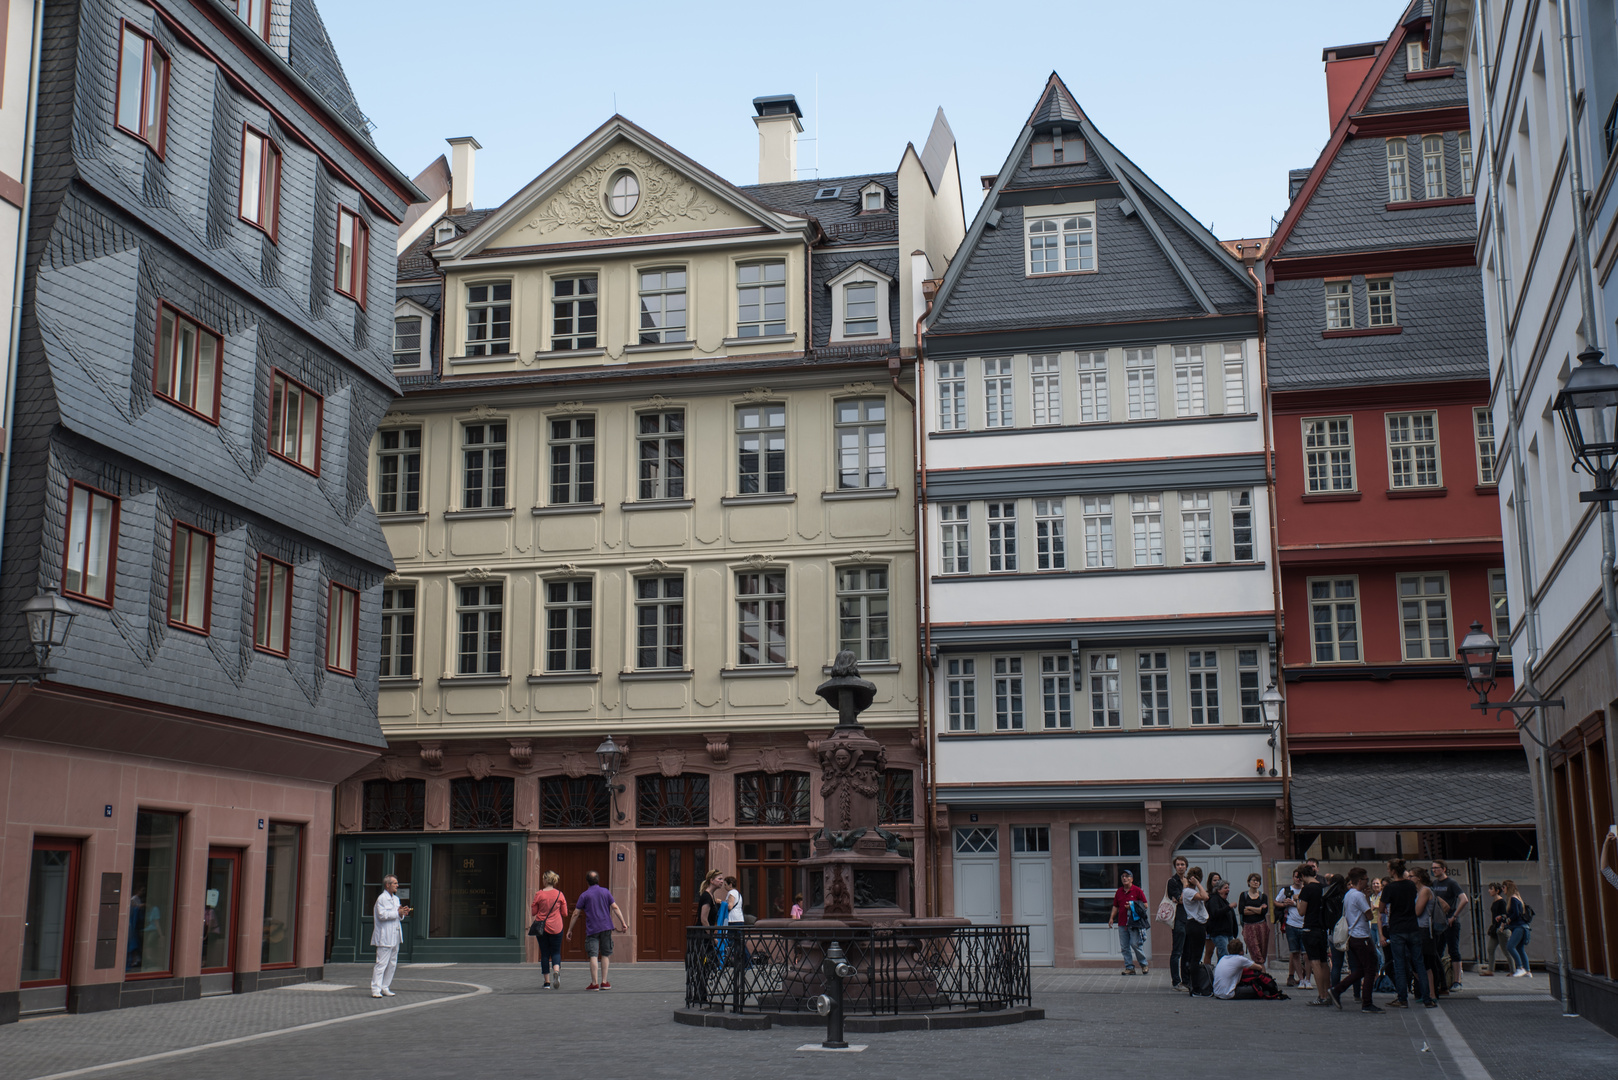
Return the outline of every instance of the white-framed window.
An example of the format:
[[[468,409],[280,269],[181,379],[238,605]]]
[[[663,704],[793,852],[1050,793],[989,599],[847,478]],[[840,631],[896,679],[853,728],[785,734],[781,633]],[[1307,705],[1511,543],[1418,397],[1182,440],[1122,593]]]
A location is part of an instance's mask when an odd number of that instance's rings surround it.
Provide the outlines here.
[[[1085,565],[1087,569],[1109,568],[1115,566],[1115,554],[1113,508],[1113,497],[1108,495],[1082,497],[1082,508],[1085,551]]]
[[[685,460],[684,415],[683,409],[639,413],[637,440],[638,466],[638,497],[643,500],[685,498]]]
[[[1022,657],[994,657],[993,662],[993,689],[997,730],[1005,731],[1010,730],[1020,731],[1024,729],[1023,663]]]
[[[1071,657],[1066,654],[1041,656],[1041,686],[1043,725],[1046,730],[1073,729]]]
[[[1394,283],[1390,277],[1379,279],[1367,279],[1366,286],[1368,317],[1368,327],[1383,327],[1397,325]]]
[[[757,263],[742,264],[737,267],[737,337],[777,336],[786,334],[786,305],[785,262],[777,260]]]
[[[1213,562],[1211,493],[1203,492],[1179,492],[1182,521],[1182,542],[1183,562],[1188,565]]]
[[[946,691],[949,731],[975,731],[977,727],[977,701],[975,671],[975,660],[971,658],[951,658],[946,661]]]
[[[736,575],[738,644],[737,661],[739,666],[782,665],[787,664],[786,577],[784,570],[763,572],[741,572]]]
[[[1302,422],[1304,439],[1307,494],[1355,491],[1352,427],[1351,416],[1304,418]]]
[[[837,571],[837,600],[839,635],[839,649],[853,652],[858,661],[886,662],[890,659],[888,570],[884,567],[844,567]]]
[[[1423,42],[1419,39],[1406,42],[1406,55],[1407,71],[1414,72],[1425,70],[1426,66],[1426,51]]]
[[[1059,425],[1063,421],[1060,370],[1060,359],[1058,355],[1035,355],[1030,358],[1030,374],[1033,408],[1033,424],[1038,425]]]
[[[475,284],[467,286],[467,356],[489,356],[510,354],[511,350],[511,281]]]
[[[963,854],[998,853],[998,831],[995,826],[977,828],[960,828],[955,830],[955,852]]]
[[[878,183],[867,184],[861,193],[861,212],[879,212],[885,209],[885,203],[886,189]]]
[[[1472,196],[1474,192],[1474,181],[1473,177],[1474,165],[1471,137],[1469,129],[1458,132],[1461,196]]]
[[[1410,197],[1408,174],[1408,142],[1405,135],[1387,139],[1385,143],[1388,202],[1395,203],[1409,201]]]
[[[1017,503],[1013,502],[991,502],[987,504],[988,571],[992,573],[1001,572],[1014,572],[1018,569],[1016,520],[1017,516]]]
[[[377,487],[377,510],[378,514],[419,513],[421,509],[421,469],[422,429],[418,427],[382,429],[378,434]]]
[[[1163,539],[1162,499],[1160,494],[1132,494],[1131,505],[1134,551],[1134,565],[1139,566],[1165,566]]]
[[[500,674],[502,670],[503,608],[503,584],[463,584],[458,587],[458,654],[457,673],[461,675]]]
[[[259,37],[267,42],[270,36],[270,0],[230,0],[227,4],[244,23]]]
[[[1440,133],[1422,136],[1424,191],[1424,198],[1430,200],[1447,198],[1447,193],[1444,145],[1444,138]]]
[[[1504,569],[1491,569],[1489,573],[1490,602],[1493,624],[1492,633],[1500,647],[1500,655],[1505,656],[1510,655],[1511,625],[1506,573]]]
[[[588,579],[544,581],[545,629],[545,670],[549,672],[588,672],[593,670],[592,661],[594,582]]]
[[[882,488],[886,486],[886,448],[885,399],[838,400],[835,404],[835,434],[838,457],[838,489]]]
[[[1230,509],[1232,548],[1232,557],[1234,561],[1253,561],[1255,551],[1253,531],[1253,494],[1252,489],[1231,490],[1228,494]]]
[[[417,610],[417,586],[412,583],[385,587],[382,592],[380,646],[380,676],[384,678],[409,678],[415,675],[414,658]]]
[[[549,505],[588,504],[595,502],[596,437],[596,418],[592,416],[563,416],[551,416],[548,421],[549,445]]]
[[[627,217],[638,206],[640,194],[640,185],[638,177],[631,170],[623,169],[615,173],[610,182],[606,200],[608,210],[616,217]]]
[[[1451,658],[1453,647],[1450,630],[1448,574],[1443,572],[1398,575],[1398,582],[1404,660],[1446,660]]]
[[[164,156],[169,63],[168,53],[150,37],[127,22],[121,26],[115,113],[115,126],[149,145],[160,159]]]
[[[1391,485],[1394,489],[1441,486],[1441,476],[1436,411],[1387,414],[1389,466]]]
[[[1095,270],[1095,217],[1091,212],[1050,218],[1032,218],[1027,223],[1029,262],[1027,274],[1034,275]]]
[[[595,274],[552,278],[552,324],[550,346],[551,351],[572,351],[598,348],[598,280]]]
[[[1077,373],[1079,416],[1079,423],[1104,423],[1110,421],[1110,407],[1108,385],[1108,355],[1104,350],[1077,353]]]
[[[1169,727],[1171,723],[1168,652],[1142,652],[1137,653],[1137,669],[1141,726],[1146,727]]]
[[[857,282],[844,285],[843,290],[844,318],[843,323],[843,337],[872,336],[878,333],[877,303],[878,291],[876,282]]]
[[[687,341],[687,270],[682,267],[642,270],[639,275],[639,343],[644,345],[681,343]]]
[[[1156,368],[1156,347],[1125,349],[1125,362],[1129,420],[1157,419],[1158,415]]]
[[[242,220],[263,231],[274,243],[278,238],[278,204],[282,154],[274,139],[254,128],[244,125],[238,214]]]
[[[965,430],[967,426],[966,379],[965,362],[946,362],[938,363],[936,377],[939,399],[939,430]]]
[[[993,428],[1015,426],[1013,370],[1012,358],[988,358],[984,362],[985,413],[986,426]]]
[[[423,318],[419,315],[400,315],[394,319],[393,366],[397,368],[417,368],[421,365]]]
[[[329,587],[328,605],[326,665],[328,671],[351,676],[357,673],[359,599],[360,595],[357,590],[333,582]]]
[[[781,493],[786,492],[786,408],[784,403],[768,403],[760,405],[738,406],[735,411],[737,458],[737,491],[738,495]]]
[[[1224,393],[1225,413],[1229,415],[1247,412],[1244,347],[1242,342],[1227,342],[1222,345],[1223,359]]]
[[[635,667],[639,670],[678,670],[684,667],[685,651],[684,644],[685,582],[682,575],[639,577],[635,579],[636,655]]]
[[[1091,653],[1087,657],[1089,695],[1092,727],[1098,729],[1121,727],[1121,684],[1120,657],[1118,653]]]
[[[1218,653],[1212,650],[1188,650],[1187,658],[1188,693],[1191,725],[1215,725],[1221,723],[1219,694]]]
[[[1063,499],[1035,499],[1034,503],[1036,534],[1037,566],[1039,570],[1066,570],[1065,534],[1065,507]]]
[[[941,504],[939,508],[941,552],[940,574],[966,574],[970,572],[969,503]]]
[[[1207,415],[1204,350],[1201,345],[1173,346],[1176,405],[1176,416]]]
[[[1498,483],[1497,466],[1497,453],[1493,418],[1490,410],[1486,407],[1478,407],[1473,409],[1473,422],[1476,451],[1477,471],[1479,485],[1492,485]]]
[[[1012,826],[1011,831],[1013,844],[1012,849],[1014,853],[1050,853],[1050,826]]]
[[[1349,279],[1324,282],[1326,326],[1327,331],[1354,329],[1354,318],[1352,296],[1352,283]]]
[[[1313,657],[1315,663],[1356,663],[1362,660],[1358,596],[1358,582],[1356,577],[1312,578],[1308,580],[1311,610]]]
[[[1260,652],[1256,649],[1237,649],[1237,663],[1240,723],[1257,725],[1264,721],[1261,694],[1262,672],[1260,666]]]
[[[1122,871],[1130,872],[1136,884],[1150,896],[1154,887],[1147,879],[1151,864],[1143,856],[1146,851],[1143,829],[1136,827],[1125,828],[1077,829],[1072,830],[1074,861],[1071,880],[1076,887],[1077,929],[1097,935],[1109,929],[1108,922],[1114,911],[1113,900]]]
[[[463,509],[499,508],[506,505],[507,447],[507,425],[505,421],[463,424]]]

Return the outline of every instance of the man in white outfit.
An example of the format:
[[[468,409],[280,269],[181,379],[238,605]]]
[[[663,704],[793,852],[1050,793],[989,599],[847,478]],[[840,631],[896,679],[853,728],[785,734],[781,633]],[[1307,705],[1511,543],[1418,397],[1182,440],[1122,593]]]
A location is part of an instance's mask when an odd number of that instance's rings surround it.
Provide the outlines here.
[[[397,895],[398,880],[389,875],[383,881],[383,889],[374,906],[374,926],[371,943],[376,949],[376,959],[371,982],[371,997],[396,996],[390,987],[396,970],[399,947],[402,941],[401,919],[409,914],[412,909],[407,905],[402,905]]]

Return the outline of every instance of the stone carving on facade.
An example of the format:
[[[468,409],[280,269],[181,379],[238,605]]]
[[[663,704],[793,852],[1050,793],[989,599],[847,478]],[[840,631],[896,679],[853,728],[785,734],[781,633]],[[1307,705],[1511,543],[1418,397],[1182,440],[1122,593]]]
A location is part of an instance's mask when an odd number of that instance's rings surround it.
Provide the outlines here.
[[[764,772],[774,775],[783,771],[785,764],[782,752],[777,748],[772,746],[761,749],[758,754],[759,766]]]
[[[671,568],[669,564],[659,558],[652,558],[643,569],[647,572],[658,573],[666,572]]]
[[[392,755],[388,755],[381,758],[378,766],[382,777],[391,782],[396,782],[404,778],[406,774],[406,765],[402,758]]]
[[[743,560],[744,564],[750,568],[756,570],[760,570],[770,566],[775,563],[775,556],[769,554],[755,553]]]
[[[659,225],[683,220],[700,224],[721,211],[718,201],[655,157],[638,147],[622,144],[616,153],[604,155],[589,165],[551,197],[522,225],[520,231],[532,230],[542,237],[563,228],[573,229],[593,237],[617,237],[644,233]],[[633,210],[621,218],[606,212],[607,185],[620,169],[631,169],[640,185],[640,197]]]
[[[762,386],[755,386],[744,392],[743,398],[751,402],[761,402],[769,399],[772,395],[770,388]]]
[[[469,579],[480,581],[489,579],[492,575],[490,571],[481,567],[471,567],[464,572],[464,576]]]
[[[481,781],[491,775],[494,769],[494,761],[486,754],[480,752],[472,755],[468,758],[466,765],[468,772],[473,778]]]
[[[584,402],[575,400],[573,401],[563,401],[555,403],[552,407],[555,411],[565,413],[572,413],[580,411],[585,407]]]
[[[471,408],[470,415],[476,418],[485,419],[497,415],[497,410],[490,406],[485,404],[480,404]]]
[[[584,755],[576,751],[569,750],[562,753],[562,768],[564,773],[571,778],[576,779],[582,778],[591,772],[589,763],[585,760]]]
[[[706,748],[712,762],[718,765],[723,765],[728,763],[730,747],[730,733],[705,734]]]
[[[578,564],[573,562],[568,562],[555,565],[553,570],[570,575],[578,574],[579,570]]]
[[[853,799],[854,795],[873,800],[880,797],[881,775],[886,766],[886,747],[878,745],[874,754],[834,742],[829,742],[817,751],[822,771],[821,795],[824,800],[836,794],[835,806],[830,800],[826,806],[827,828],[835,824],[841,829],[848,830],[852,821]]]
[[[918,728],[911,731],[909,740],[912,748],[919,751],[923,743],[923,734],[922,729]]]
[[[710,805],[710,819],[713,824],[723,826],[729,823],[730,819],[730,813],[729,808],[712,803]]]
[[[384,576],[384,584],[397,584],[402,580],[400,576],[397,572],[390,572]]]
[[[418,419],[415,415],[400,411],[393,411],[386,414],[381,421],[381,426],[404,423]]]
[[[434,770],[441,769],[443,762],[443,748],[441,743],[435,742],[424,742],[419,745],[419,755],[428,768]]]
[[[664,777],[674,777],[680,775],[684,769],[686,758],[685,751],[675,748],[668,748],[659,752],[657,756],[659,770]]]
[[[862,381],[848,383],[844,385],[844,391],[851,394],[869,394],[877,391],[876,385],[870,381]]]
[[[1285,801],[1277,799],[1275,803],[1275,834],[1278,838],[1288,835],[1288,819]]]
[[[659,408],[670,404],[670,399],[664,395],[658,394],[653,394],[646,400],[648,404]]]
[[[532,757],[533,753],[531,741],[526,739],[510,739],[508,743],[508,753],[515,766],[526,771],[532,767]]]
[[[822,740],[817,733],[811,732],[805,733],[807,749],[813,754],[818,752],[818,749]]]
[[[1162,842],[1163,825],[1162,805],[1160,801],[1146,801],[1144,805],[1145,821],[1147,827],[1149,843],[1158,843]]]
[[[851,558],[858,563],[864,563],[872,561],[875,557],[871,551],[867,550],[858,550],[851,553]]]

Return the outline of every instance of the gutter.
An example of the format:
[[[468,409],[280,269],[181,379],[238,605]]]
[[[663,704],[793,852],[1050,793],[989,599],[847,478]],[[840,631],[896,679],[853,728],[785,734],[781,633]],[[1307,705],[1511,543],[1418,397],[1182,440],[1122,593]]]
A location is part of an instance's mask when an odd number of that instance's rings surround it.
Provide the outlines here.
[[[917,596],[921,633],[918,638],[919,672],[926,680],[924,702],[926,747],[925,842],[930,852],[927,887],[927,909],[930,917],[941,915],[941,857],[936,836],[937,796],[936,764],[937,760],[936,681],[932,662],[933,648],[931,638],[929,557],[931,548],[925,532],[928,519],[925,408],[926,396],[924,390],[926,319],[932,312],[937,293],[934,298],[927,301],[926,308],[916,319],[916,383],[919,402],[915,404],[915,435],[917,448],[916,531],[918,554],[916,562],[918,583]]]

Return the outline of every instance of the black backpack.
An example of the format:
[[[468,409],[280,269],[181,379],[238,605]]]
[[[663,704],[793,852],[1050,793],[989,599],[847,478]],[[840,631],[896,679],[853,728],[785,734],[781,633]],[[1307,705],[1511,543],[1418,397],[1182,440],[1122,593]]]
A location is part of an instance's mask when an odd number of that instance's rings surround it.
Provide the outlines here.
[[[1340,882],[1324,890],[1322,903],[1326,926],[1328,931],[1334,928],[1343,915],[1346,892],[1346,884]]]
[[[1214,993],[1214,979],[1212,966],[1204,963],[1199,963],[1194,965],[1192,969],[1191,992],[1192,996],[1211,997]]]

